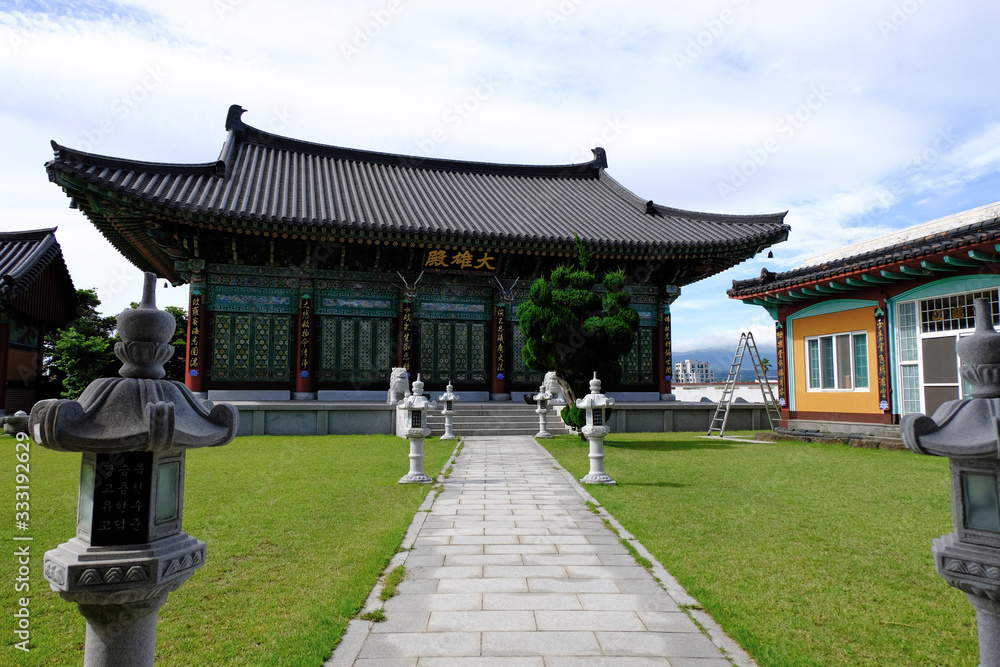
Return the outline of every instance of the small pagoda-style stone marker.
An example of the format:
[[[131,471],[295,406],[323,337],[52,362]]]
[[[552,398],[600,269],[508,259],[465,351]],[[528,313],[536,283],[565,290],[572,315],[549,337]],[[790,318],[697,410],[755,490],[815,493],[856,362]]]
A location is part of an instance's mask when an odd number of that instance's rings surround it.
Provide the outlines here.
[[[449,380],[445,393],[438,397],[438,401],[443,402],[443,408],[441,413],[445,418],[445,432],[440,439],[445,440],[456,439],[453,430],[454,403],[460,400],[459,396],[453,392],[453,386]]]
[[[68,601],[76,602],[87,623],[85,667],[142,667],[154,665],[157,613],[171,591],[177,590],[205,561],[207,544],[181,531],[186,449],[224,445],[236,435],[239,414],[232,405],[217,405],[198,399],[180,382],[161,379],[165,374],[162,364],[174,354],[169,342],[177,325],[172,315],[155,308],[155,274],[146,273],[141,306],[120,313],[117,326],[121,339],[114,351],[123,364],[119,378],[101,378],[90,384],[77,401],[49,399],[35,404],[28,423],[32,438],[43,447],[63,452],[82,452],[76,537],[44,554],[44,575],[53,590]]]
[[[547,430],[546,416],[549,411],[548,403],[552,398],[552,394],[546,390],[545,384],[539,386],[539,392],[531,398],[536,401],[537,406],[535,411],[539,416],[539,431],[534,438],[546,439],[553,437]]]
[[[940,406],[931,418],[921,414],[904,416],[900,425],[901,436],[908,447],[917,453],[948,457],[950,462],[954,532],[935,539],[931,549],[937,571],[948,584],[964,592],[975,609],[977,618],[981,667],[1000,667],[1000,431],[1000,337],[993,328],[990,301],[983,298],[975,300],[976,328],[974,335],[959,340],[955,347],[962,361],[961,377],[971,385],[971,399],[949,401]]]
[[[400,479],[398,483],[429,483],[434,481],[423,472],[424,446],[424,439],[432,433],[427,424],[427,410],[436,408],[436,404],[423,395],[424,384],[418,375],[412,386],[412,393],[400,400],[396,409],[406,417],[405,423],[407,427],[400,435],[410,440],[410,468],[409,473]]]
[[[604,409],[614,404],[614,399],[601,394],[601,383],[595,372],[593,378],[590,382],[590,393],[576,401],[576,407],[586,411],[586,424],[581,430],[582,434],[588,438],[590,446],[590,472],[579,481],[589,484],[600,484],[613,485],[617,483],[604,470],[604,451],[603,447],[604,439],[610,431],[609,427],[604,423]]]

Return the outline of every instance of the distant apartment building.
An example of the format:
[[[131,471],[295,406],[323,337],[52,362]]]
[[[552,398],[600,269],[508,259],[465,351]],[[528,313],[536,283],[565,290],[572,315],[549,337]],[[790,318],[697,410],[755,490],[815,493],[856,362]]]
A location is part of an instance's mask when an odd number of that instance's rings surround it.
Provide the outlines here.
[[[710,367],[710,363],[696,360],[686,360],[682,362],[676,362],[675,367],[674,382],[681,383],[708,383],[715,382],[715,373]]]

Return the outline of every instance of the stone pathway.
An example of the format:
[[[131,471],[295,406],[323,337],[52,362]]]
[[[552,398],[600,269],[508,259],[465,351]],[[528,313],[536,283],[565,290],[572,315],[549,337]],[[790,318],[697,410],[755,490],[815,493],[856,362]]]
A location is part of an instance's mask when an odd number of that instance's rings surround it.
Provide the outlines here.
[[[417,514],[402,546],[413,548],[396,556],[388,569],[403,563],[407,574],[396,595],[384,603],[385,622],[354,621],[325,667],[593,667],[751,667],[754,662],[708,617],[651,555],[608,514],[594,515],[585,503],[593,498],[530,436],[468,437],[441,494],[431,493]],[[647,558],[654,561],[653,574],[640,566],[602,521],[604,517]],[[382,605],[374,591],[365,610]]]

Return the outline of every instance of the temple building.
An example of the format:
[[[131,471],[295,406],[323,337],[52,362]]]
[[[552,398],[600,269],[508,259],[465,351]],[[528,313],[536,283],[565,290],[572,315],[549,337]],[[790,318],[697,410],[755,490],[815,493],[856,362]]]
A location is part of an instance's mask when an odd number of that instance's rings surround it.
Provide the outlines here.
[[[74,286],[64,261],[61,248],[55,237],[55,228],[13,232],[0,232],[0,376],[5,380],[0,385],[0,414],[11,415],[20,410],[29,411],[37,399],[41,375],[44,334],[49,331],[60,328],[76,317],[78,302]]]
[[[233,105],[225,122],[228,133],[218,160],[200,164],[151,163],[83,153],[52,143],[56,155],[46,166],[50,178],[128,260],[178,285],[191,284],[186,382],[192,390],[225,400],[384,400],[391,367],[406,367],[414,380],[419,372],[429,391],[443,389],[449,380],[467,400],[504,400],[519,392],[536,391],[542,376],[523,365],[516,313],[534,279],[577,256],[576,236],[595,254],[596,274],[623,267],[641,324],[619,391],[640,401],[671,398],[670,306],[683,286],[725,270],[788,238],[783,213],[751,216],[707,214],[674,209],[637,197],[606,174],[606,152],[598,147],[588,163],[550,166],[496,164],[405,156],[323,145],[268,134],[242,122],[243,108]]]
[[[805,266],[778,274],[764,269],[758,278],[734,281],[729,296],[765,308],[776,322],[779,392],[783,427],[851,433],[892,434],[902,414],[932,414],[943,403],[968,396],[968,388],[961,380],[955,342],[974,330],[973,299],[983,296],[991,300],[994,326],[1000,321],[998,299],[1000,280],[1000,202],[904,229],[883,237],[840,248],[807,261]]]

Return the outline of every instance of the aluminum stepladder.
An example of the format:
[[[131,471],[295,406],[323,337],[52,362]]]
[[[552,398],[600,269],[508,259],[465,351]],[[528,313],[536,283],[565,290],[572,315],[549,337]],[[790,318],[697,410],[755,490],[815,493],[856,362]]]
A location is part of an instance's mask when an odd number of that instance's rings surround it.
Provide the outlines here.
[[[760,387],[770,427],[772,431],[781,418],[780,411],[771,388],[762,369],[759,354],[752,333],[746,331],[741,336],[723,392],[709,427],[707,435],[711,436],[713,431],[718,431],[721,438],[724,433],[739,372],[745,353],[749,351],[751,361],[753,365],[757,382]]]

